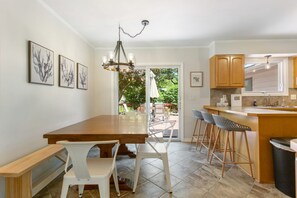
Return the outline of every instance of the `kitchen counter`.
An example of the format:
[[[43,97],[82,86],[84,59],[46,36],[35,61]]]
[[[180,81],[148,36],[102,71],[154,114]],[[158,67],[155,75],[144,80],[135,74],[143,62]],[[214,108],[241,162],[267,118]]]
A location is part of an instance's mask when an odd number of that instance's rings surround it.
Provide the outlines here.
[[[283,107],[285,108],[262,107],[222,107],[208,106],[204,106],[205,109],[208,109],[216,111],[224,112],[228,113],[241,115],[246,116],[268,116],[283,115],[287,116],[290,115],[294,116],[297,115],[297,112],[295,112],[289,111],[287,108]],[[297,107],[296,110],[297,111]]]
[[[297,111],[297,106],[283,106],[285,107],[279,106],[259,106],[255,107],[258,108],[270,110],[275,110],[290,111]]]
[[[269,108],[270,109],[259,107],[224,107],[204,106],[204,109],[208,110],[209,113],[216,114],[220,115],[236,122],[250,127],[251,131],[247,132],[251,156],[253,163],[253,170],[255,178],[258,182],[265,183],[273,183],[274,181],[273,169],[272,152],[272,148],[269,142],[270,138],[275,137],[297,137],[297,112],[291,111],[277,110]],[[241,153],[245,154],[247,152],[243,144],[241,144],[243,140],[239,133],[235,138],[235,149]],[[240,165],[243,169],[249,172],[249,167],[246,165]]]

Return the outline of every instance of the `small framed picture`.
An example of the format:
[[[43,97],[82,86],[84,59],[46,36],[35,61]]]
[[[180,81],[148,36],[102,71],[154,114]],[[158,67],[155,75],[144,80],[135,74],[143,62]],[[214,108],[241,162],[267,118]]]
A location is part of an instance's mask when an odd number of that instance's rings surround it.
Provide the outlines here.
[[[79,63],[77,63],[77,88],[80,89],[87,90],[88,88],[88,67],[85,66]]]
[[[65,57],[61,55],[59,55],[59,86],[62,87],[70,88],[74,88],[75,84],[75,64],[72,60]]]
[[[54,52],[51,50],[31,41],[29,41],[29,82],[32,83],[47,85],[54,85]]]
[[[199,72],[190,72],[190,87],[202,87],[203,85],[203,72],[197,71]]]

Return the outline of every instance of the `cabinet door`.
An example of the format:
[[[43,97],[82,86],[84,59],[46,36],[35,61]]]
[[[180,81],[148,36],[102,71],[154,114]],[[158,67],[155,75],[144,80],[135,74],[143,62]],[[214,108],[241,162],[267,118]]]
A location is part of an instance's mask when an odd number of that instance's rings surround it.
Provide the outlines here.
[[[244,57],[242,56],[230,56],[230,87],[244,87]]]
[[[219,87],[228,87],[229,85],[230,78],[229,75],[229,58],[230,60],[229,56],[217,56],[216,59],[216,86]]]

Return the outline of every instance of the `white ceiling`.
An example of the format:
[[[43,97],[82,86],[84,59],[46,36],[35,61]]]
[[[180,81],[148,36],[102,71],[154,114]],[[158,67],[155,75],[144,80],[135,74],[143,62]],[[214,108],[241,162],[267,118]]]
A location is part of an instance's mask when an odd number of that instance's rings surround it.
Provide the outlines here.
[[[124,43],[125,47],[160,47],[183,46],[208,46],[212,41],[223,40],[272,39],[297,39],[297,0],[38,0],[46,7],[74,29],[92,45],[97,48],[114,47],[118,36],[118,27],[119,22],[124,29],[131,34],[136,34],[142,27],[141,20],[146,19],[150,21],[150,23],[141,35],[133,39],[122,34],[122,40]]]

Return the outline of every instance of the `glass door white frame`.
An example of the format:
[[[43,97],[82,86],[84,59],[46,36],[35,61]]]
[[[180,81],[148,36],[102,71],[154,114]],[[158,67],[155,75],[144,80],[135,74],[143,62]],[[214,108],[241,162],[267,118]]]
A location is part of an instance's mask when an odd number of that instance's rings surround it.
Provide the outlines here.
[[[154,63],[156,64],[140,64],[135,67],[135,69],[145,69],[146,71],[146,101],[151,101],[150,100],[150,70],[156,68],[173,68],[171,69],[177,68],[178,70],[178,102],[179,122],[179,129],[178,138],[175,139],[178,140],[183,140],[184,138],[184,108],[183,98],[184,94],[183,85],[183,64],[181,63],[172,63],[158,64]],[[114,115],[118,114],[118,73],[114,71],[114,90],[113,94],[114,94],[113,98],[114,98],[112,110]],[[146,102],[146,109],[150,109],[150,103]]]

